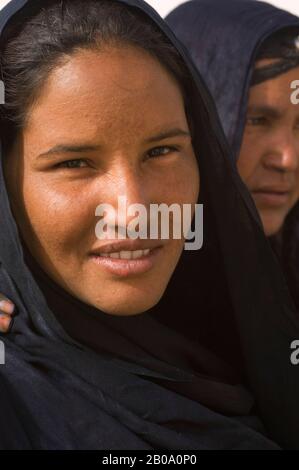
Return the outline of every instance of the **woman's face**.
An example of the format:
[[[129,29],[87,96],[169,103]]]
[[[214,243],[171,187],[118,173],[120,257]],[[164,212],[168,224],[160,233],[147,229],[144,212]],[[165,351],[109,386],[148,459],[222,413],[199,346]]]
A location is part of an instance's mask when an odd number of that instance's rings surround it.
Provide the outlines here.
[[[130,261],[116,260],[111,263],[122,263],[123,271],[114,270],[104,265],[101,248],[112,240],[97,238],[95,228],[99,218],[94,213],[99,204],[110,204],[117,210],[119,196],[125,196],[127,204],[141,203],[148,209],[151,204],[192,204],[193,211],[199,195],[199,171],[193,150],[181,92],[175,80],[158,61],[140,49],[128,46],[109,48],[100,52],[81,50],[52,72],[28,115],[28,121],[6,161],[5,172],[12,209],[23,238],[31,252],[49,276],[67,291],[84,302],[113,315],[132,315],[146,311],[159,301],[165,290],[183,250],[185,238],[164,240],[138,240],[145,246],[163,246],[148,256],[147,267],[130,271]],[[125,227],[135,217],[131,215],[121,222],[116,217],[116,243],[118,226]],[[110,252],[122,251],[115,246]]]
[[[255,202],[263,223],[265,234],[269,236],[277,234],[282,227],[288,214],[297,202],[299,198],[299,108],[291,102],[291,83],[298,78],[299,69],[295,68],[288,72],[275,78],[251,87],[250,92],[247,113],[247,120],[240,155],[238,161],[238,169],[243,180],[249,189]],[[273,62],[270,58],[257,62],[257,67],[268,65]]]

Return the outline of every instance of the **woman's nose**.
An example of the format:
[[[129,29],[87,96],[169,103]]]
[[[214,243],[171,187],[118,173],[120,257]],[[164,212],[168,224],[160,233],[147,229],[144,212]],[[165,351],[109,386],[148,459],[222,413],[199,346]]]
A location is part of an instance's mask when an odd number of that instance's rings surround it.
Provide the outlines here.
[[[105,192],[107,196],[107,201],[102,202],[107,203],[114,209],[107,212],[106,220],[109,225],[115,225],[120,230],[121,228],[126,229],[131,221],[136,217],[136,210],[143,214],[142,221],[146,226],[148,222],[147,215],[151,200],[151,196],[149,193],[148,186],[141,172],[136,166],[130,165],[126,165],[125,167],[119,166],[116,171],[111,171],[107,181],[108,187]],[[129,209],[131,205],[131,212]]]
[[[138,203],[146,205],[149,203],[149,199],[150,195],[148,193],[145,175],[139,167],[138,165],[128,164],[121,166],[121,165],[111,174],[111,178],[110,180],[112,183],[110,196],[114,203],[117,202],[118,198],[121,196],[125,197],[128,205]]]
[[[267,153],[264,159],[264,163],[266,167],[282,172],[293,172],[297,170],[299,162],[299,143],[298,138],[290,133],[285,133],[280,135],[280,138],[275,140],[275,144],[273,143],[272,149]]]

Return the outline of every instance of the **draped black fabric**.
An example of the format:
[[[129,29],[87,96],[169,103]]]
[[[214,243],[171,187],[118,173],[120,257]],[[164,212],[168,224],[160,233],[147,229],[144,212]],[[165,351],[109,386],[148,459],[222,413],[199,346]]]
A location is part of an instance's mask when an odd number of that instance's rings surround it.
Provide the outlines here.
[[[264,41],[274,33],[287,27],[299,28],[299,19],[288,12],[277,8],[267,3],[254,0],[192,0],[181,5],[169,14],[166,20],[178,37],[186,47],[214,98],[222,124],[232,150],[231,155],[236,160],[240,150],[245,122],[247,105],[254,64],[260,48]]]
[[[6,364],[0,367],[0,448],[14,449],[254,449],[299,448],[299,369],[290,362],[290,343],[299,336],[299,322],[278,265],[264,234],[250,196],[230,162],[229,152],[212,99],[186,52],[162,20],[150,7],[140,0],[122,0],[124,5],[140,9],[161,28],[182,55],[190,71],[190,94],[195,130],[194,149],[198,158],[201,176],[201,200],[204,204],[204,248],[198,252],[184,252],[163,297],[156,307],[133,317],[113,317],[84,304],[50,280],[24,245],[11,211],[1,164],[0,181],[1,229],[0,234],[0,290],[16,303],[18,313],[10,333],[1,337],[6,349]],[[0,32],[15,12],[28,3],[24,0],[13,0],[0,13]],[[204,320],[210,316],[214,319],[212,323]]]
[[[251,81],[251,86],[253,86],[268,80],[273,79],[295,68],[299,67],[299,28],[282,29],[278,30],[264,41],[259,49],[256,58],[257,62],[264,59],[274,59],[270,64],[257,67],[254,69]]]
[[[240,151],[244,131],[250,87],[269,79],[274,78],[299,66],[299,18],[270,4],[254,0],[194,0],[183,4],[169,14],[166,20],[187,49],[208,87],[215,101],[222,125],[231,148],[230,156],[235,164]],[[290,291],[298,312],[299,311],[299,202],[289,213],[285,221],[280,238],[270,237],[269,241],[282,267]],[[273,63],[263,67],[255,68],[255,61],[263,58],[274,58]]]

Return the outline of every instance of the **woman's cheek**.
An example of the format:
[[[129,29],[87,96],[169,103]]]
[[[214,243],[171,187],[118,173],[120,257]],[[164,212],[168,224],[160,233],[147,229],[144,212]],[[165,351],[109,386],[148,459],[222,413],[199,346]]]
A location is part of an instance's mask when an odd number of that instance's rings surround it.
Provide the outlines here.
[[[36,180],[31,180],[24,187],[24,202],[26,218],[36,242],[47,250],[66,253],[79,250],[81,245],[88,239],[95,223],[94,211],[89,202],[89,198],[84,199],[84,191],[77,192],[77,197],[74,197],[74,192],[69,184],[63,187],[53,189],[52,184],[46,184],[44,179],[42,184]]]
[[[175,174],[175,180],[173,184],[173,189],[175,189],[175,194],[174,199],[176,198],[178,202],[185,203],[194,204],[198,201],[200,183],[198,167],[194,156],[194,160],[192,159],[187,163],[181,165],[178,169]]]

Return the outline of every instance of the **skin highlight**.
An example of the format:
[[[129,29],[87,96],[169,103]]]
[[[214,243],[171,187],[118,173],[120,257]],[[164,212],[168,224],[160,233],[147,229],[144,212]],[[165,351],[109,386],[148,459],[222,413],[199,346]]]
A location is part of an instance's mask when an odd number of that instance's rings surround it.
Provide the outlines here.
[[[84,302],[112,315],[133,315],[141,313],[154,306],[162,296],[181,256],[185,240],[163,240],[163,247],[151,270],[145,273],[119,278],[91,261],[90,251],[101,247],[104,243],[96,238],[95,231],[96,222],[95,209],[100,203],[108,203],[116,207],[119,194],[127,197],[127,204],[140,203],[149,208],[150,204],[195,204],[198,199],[200,184],[199,169],[193,149],[181,91],[176,81],[160,63],[148,53],[136,47],[115,45],[101,50],[79,50],[52,71],[28,114],[28,119],[5,163],[5,176],[13,213],[27,247],[48,275],[68,292]],[[160,136],[173,132],[172,138]],[[132,218],[127,217],[127,225]]]

